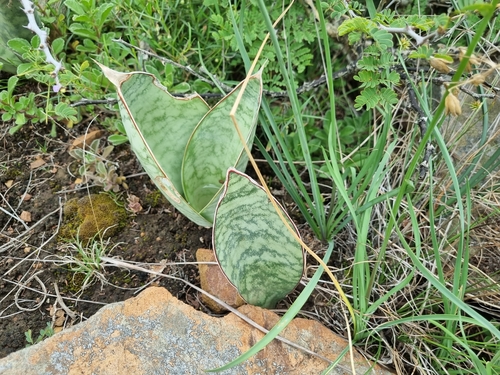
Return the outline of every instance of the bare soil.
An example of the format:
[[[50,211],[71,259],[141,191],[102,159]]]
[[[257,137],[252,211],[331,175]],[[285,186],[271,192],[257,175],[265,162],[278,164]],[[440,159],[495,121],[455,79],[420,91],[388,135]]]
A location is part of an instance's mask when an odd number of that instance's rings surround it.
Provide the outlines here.
[[[30,328],[36,341],[40,330],[52,323],[60,327],[67,327],[87,319],[104,305],[130,298],[152,282],[165,287],[176,297],[198,308],[202,308],[193,293],[184,283],[165,278],[153,280],[145,273],[108,268],[104,272],[106,282],[95,279],[91,285],[82,291],[83,274],[75,274],[67,266],[55,262],[65,256],[79,257],[58,235],[61,227],[68,224],[63,214],[65,204],[69,199],[104,193],[102,187],[88,187],[75,185],[77,176],[71,174],[73,159],[67,152],[73,140],[88,130],[83,124],[69,130],[60,128],[56,139],[48,137],[51,128],[27,125],[14,135],[7,134],[10,124],[0,123],[0,243],[0,358],[27,345],[25,334]],[[133,195],[139,198],[142,210],[134,214],[129,210],[124,227],[109,240],[108,255],[143,264],[156,264],[162,262],[194,262],[197,248],[211,246],[211,230],[197,226],[178,213],[163,197],[145,174],[127,145],[116,147],[111,156],[120,166],[119,172],[125,176],[137,175],[126,180],[129,189],[122,189],[114,197],[119,204],[127,207],[127,197]],[[163,271],[198,285],[198,274],[195,265],[184,265],[176,267],[167,266]],[[77,314],[74,320],[64,312],[57,300],[58,293],[70,310]]]

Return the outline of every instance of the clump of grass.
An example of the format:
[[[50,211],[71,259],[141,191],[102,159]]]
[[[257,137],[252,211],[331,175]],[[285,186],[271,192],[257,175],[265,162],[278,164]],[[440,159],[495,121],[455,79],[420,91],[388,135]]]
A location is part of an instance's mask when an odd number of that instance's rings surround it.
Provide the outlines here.
[[[104,270],[102,266],[102,257],[110,255],[115,248],[121,244],[112,244],[110,239],[104,240],[101,235],[97,235],[89,241],[82,241],[78,235],[73,240],[63,243],[58,249],[66,255],[59,256],[60,260],[56,263],[66,266],[69,271],[73,274],[72,278],[73,284],[78,285],[78,292],[81,292],[98,281],[105,283],[106,279]]]
[[[486,307],[500,299],[498,283],[494,279],[483,276],[476,266],[470,266],[472,244],[476,239],[472,229],[499,211],[493,203],[500,198],[498,186],[485,189],[485,181],[493,176],[499,154],[469,158],[469,166],[455,165],[439,129],[444,120],[445,97],[437,108],[432,104],[431,77],[406,81],[406,88],[388,85],[401,96],[395,103],[396,96],[384,97],[380,104],[371,107],[372,129],[367,138],[347,155],[341,145],[339,123],[335,110],[338,94],[334,85],[329,43],[324,20],[320,12],[319,31],[324,53],[323,61],[328,88],[328,144],[323,149],[323,174],[318,174],[317,164],[312,163],[305,115],[313,101],[303,101],[296,93],[297,84],[289,69],[290,56],[280,49],[271,26],[268,27],[285,77],[298,138],[293,154],[267,104],[263,102],[264,114],[260,117],[269,145],[262,141],[260,147],[317,236],[336,245],[336,250],[343,253],[341,269],[331,268],[339,280],[320,281],[314,293],[323,296],[324,322],[352,340],[352,345],[362,349],[370,358],[397,369],[399,373],[444,374],[487,374],[500,372],[500,322],[496,309]],[[367,54],[393,43],[393,37],[386,38],[374,28],[374,45]],[[353,26],[351,40],[361,35],[356,25],[372,22],[345,9],[345,15],[361,23],[345,24]],[[454,80],[459,81],[467,66],[465,59],[459,61]],[[293,164],[297,150],[302,151],[305,169]],[[408,69],[407,61],[397,55],[390,65],[401,64],[401,71]],[[367,2],[370,18],[382,17],[371,2]],[[409,98],[409,90],[417,103],[410,112],[404,104]],[[316,116],[323,122],[327,117],[326,110],[318,106]],[[479,39],[477,35],[466,43],[471,50],[477,46]],[[355,164],[347,162],[356,154],[365,156]],[[305,300],[302,292],[289,311]],[[408,129],[408,123],[422,123],[422,118],[427,124]],[[492,16],[495,7],[492,3],[487,16]],[[480,24],[483,29],[487,28],[487,20],[483,19]],[[487,34],[491,37],[499,30],[490,29]],[[448,39],[449,44],[457,43],[459,39]],[[483,212],[476,216],[478,203]],[[433,146],[437,149],[435,157],[430,151]],[[267,152],[271,147],[275,161]],[[369,153],[361,152],[362,148],[372,149]],[[347,318],[340,312],[350,310]],[[371,94],[371,103],[378,101]]]

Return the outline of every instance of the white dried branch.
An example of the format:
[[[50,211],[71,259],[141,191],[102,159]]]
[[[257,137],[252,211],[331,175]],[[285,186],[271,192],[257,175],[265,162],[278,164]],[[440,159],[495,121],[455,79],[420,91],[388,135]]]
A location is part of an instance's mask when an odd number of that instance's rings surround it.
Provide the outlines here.
[[[57,92],[61,89],[61,85],[59,80],[58,73],[64,68],[61,62],[56,60],[52,55],[47,42],[48,35],[46,31],[41,29],[36,22],[34,10],[33,2],[29,0],[20,0],[24,11],[28,19],[28,25],[24,27],[30,30],[40,37],[40,44],[39,48],[43,51],[46,57],[46,63],[54,65],[54,71],[50,74],[55,80],[55,84],[52,91]]]
[[[414,39],[417,46],[419,46],[423,44],[429,39],[434,36],[434,33],[432,33],[424,37],[423,37],[414,31],[412,27],[409,26],[396,28],[397,27],[388,27],[381,25],[377,26],[380,30],[384,30],[390,33],[394,33],[405,34]]]

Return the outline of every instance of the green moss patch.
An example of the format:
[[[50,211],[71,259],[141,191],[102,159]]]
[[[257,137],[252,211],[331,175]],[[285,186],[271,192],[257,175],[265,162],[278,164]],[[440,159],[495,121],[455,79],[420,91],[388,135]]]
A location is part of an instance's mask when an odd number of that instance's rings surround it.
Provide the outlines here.
[[[92,194],[79,199],[75,198],[70,200],[65,204],[64,211],[64,219],[60,234],[61,238],[70,240],[77,237],[83,241],[87,241],[100,233],[102,235],[107,238],[112,236],[119,232],[126,224],[128,215],[125,209],[117,204],[108,194]]]

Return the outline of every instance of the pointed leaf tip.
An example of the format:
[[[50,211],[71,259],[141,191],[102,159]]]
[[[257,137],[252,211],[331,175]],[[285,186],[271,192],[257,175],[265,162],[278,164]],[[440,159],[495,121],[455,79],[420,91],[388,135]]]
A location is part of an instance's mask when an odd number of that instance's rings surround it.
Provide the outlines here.
[[[131,75],[128,73],[122,73],[109,68],[102,64],[94,60],[95,63],[100,67],[103,72],[103,73],[110,82],[118,88],[120,87],[120,85]]]

